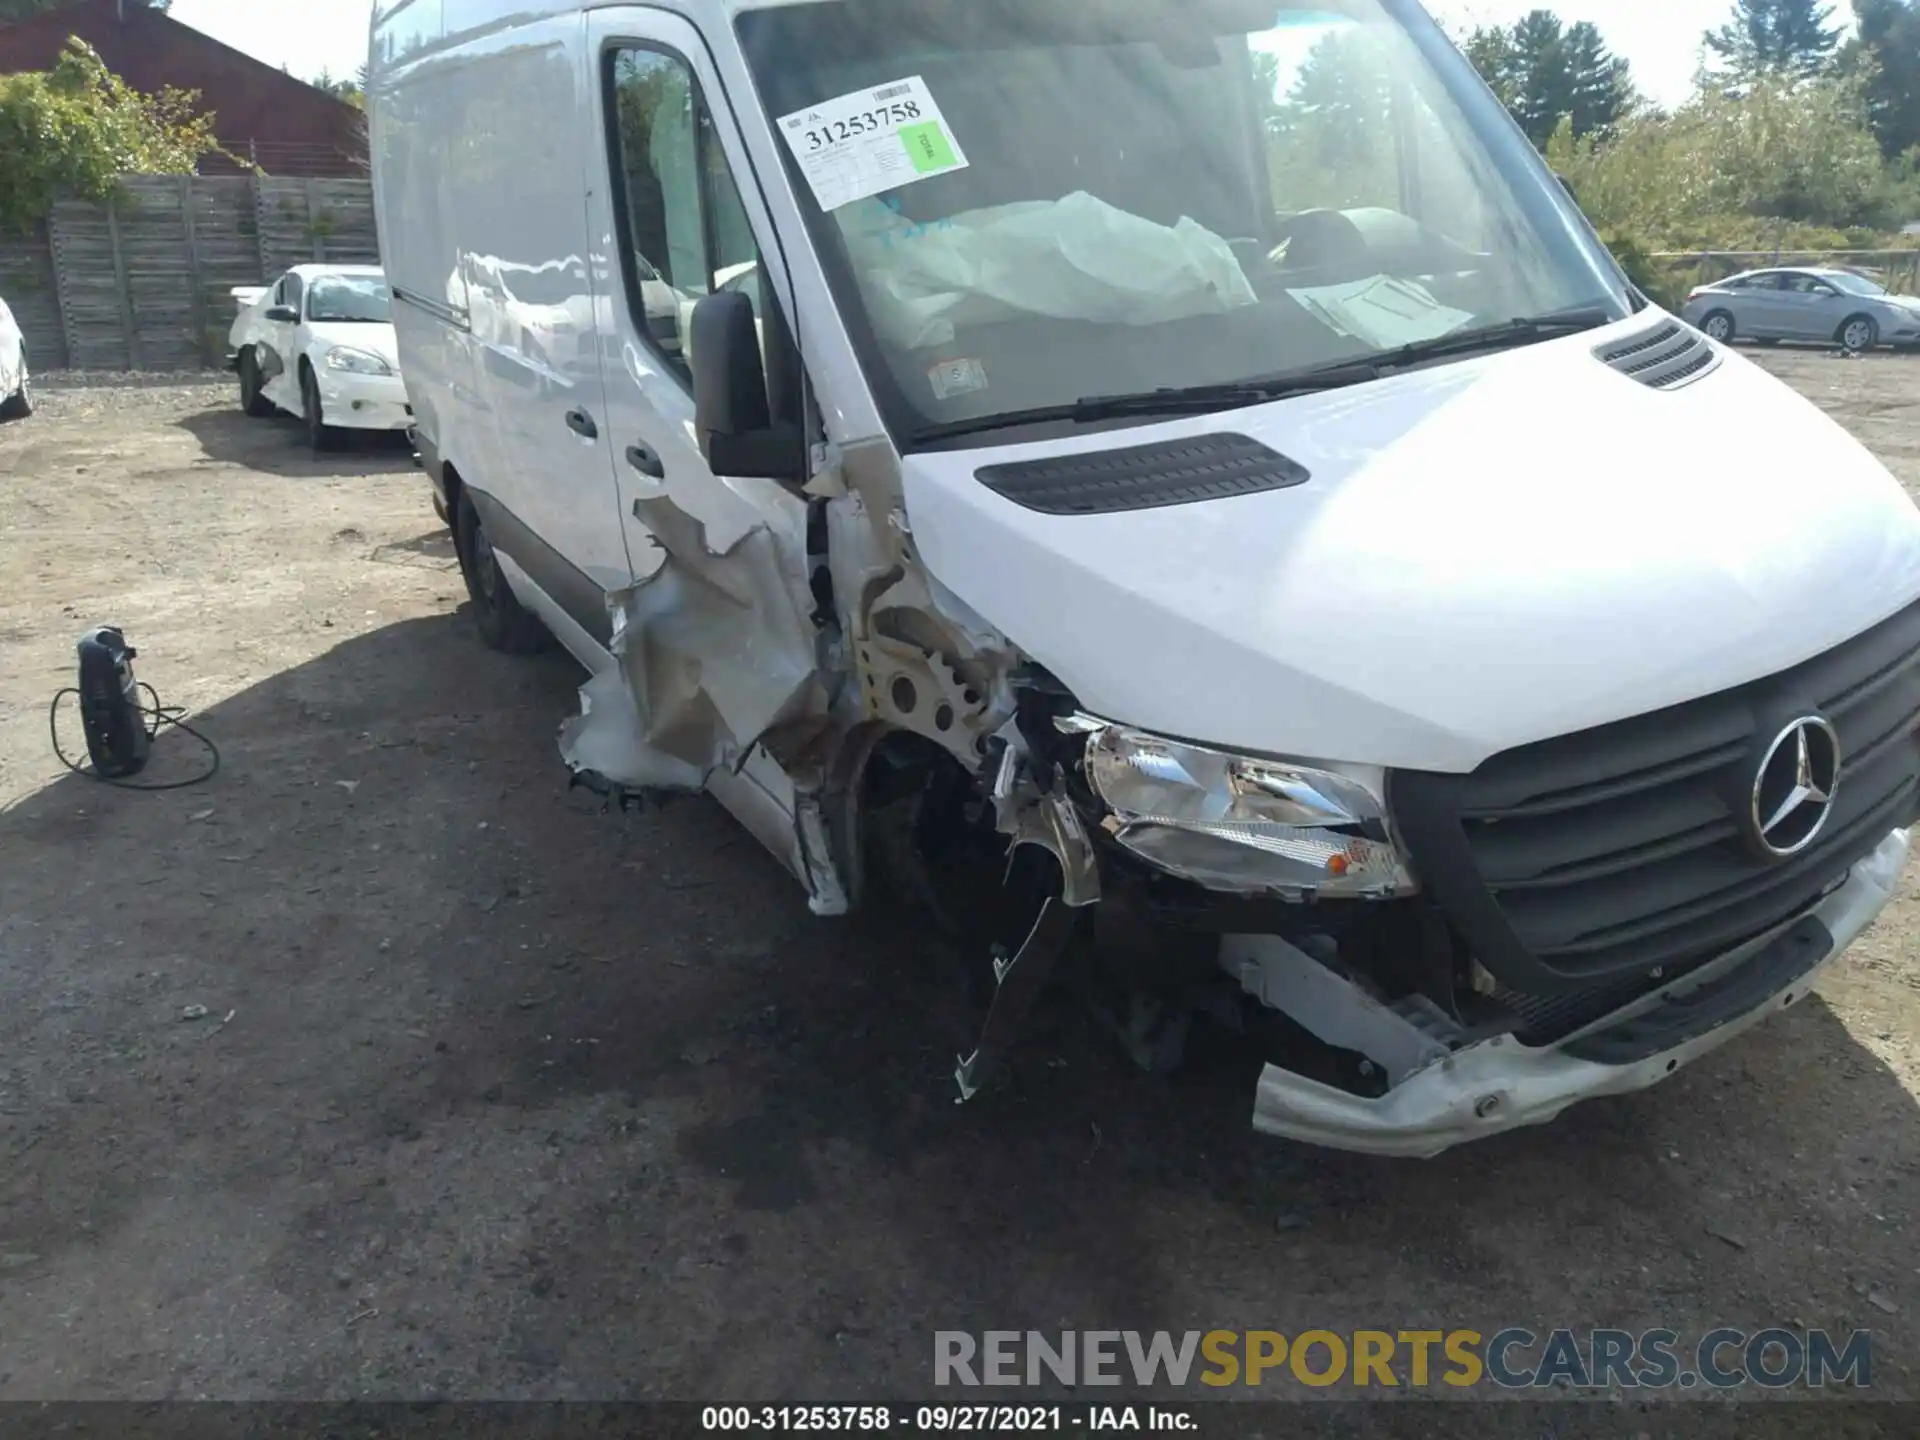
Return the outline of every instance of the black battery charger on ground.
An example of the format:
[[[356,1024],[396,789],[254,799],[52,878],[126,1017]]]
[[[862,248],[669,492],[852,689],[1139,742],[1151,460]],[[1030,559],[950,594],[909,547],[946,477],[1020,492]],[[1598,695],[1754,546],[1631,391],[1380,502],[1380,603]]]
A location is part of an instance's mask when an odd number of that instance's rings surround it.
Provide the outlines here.
[[[70,771],[125,788],[159,791],[182,788],[209,780],[219,769],[219,751],[212,741],[181,719],[183,708],[162,706],[153,688],[135,680],[132,664],[138,653],[117,626],[101,626],[87,632],[78,640],[78,686],[57,692],[48,715],[54,752]],[[205,746],[211,758],[206,771],[183,779],[157,783],[133,783],[130,778],[144,770],[163,724],[184,731]],[[59,705],[68,695],[77,696],[91,769],[72,760],[61,747],[58,732]],[[140,703],[143,689],[151,704]]]

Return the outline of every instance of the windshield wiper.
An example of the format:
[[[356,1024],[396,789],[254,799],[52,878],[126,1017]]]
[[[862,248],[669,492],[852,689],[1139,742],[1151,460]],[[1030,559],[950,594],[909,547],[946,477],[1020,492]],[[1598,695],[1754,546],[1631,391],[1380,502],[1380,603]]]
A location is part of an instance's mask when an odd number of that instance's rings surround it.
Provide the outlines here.
[[[919,443],[1035,424],[1071,422],[1082,423],[1141,415],[1204,414],[1250,406],[1296,395],[1337,389],[1379,378],[1380,370],[1371,359],[1252,380],[1084,397],[1070,404],[1013,411],[930,425],[911,433],[910,442]]]
[[[929,425],[913,432],[908,441],[918,444],[991,431],[1047,423],[1085,423],[1127,416],[1201,414],[1245,407],[1302,394],[1324,392],[1376,380],[1388,371],[1433,360],[1509,349],[1604,326],[1616,318],[1606,307],[1590,306],[1461,330],[1350,361],[1234,382],[1085,397],[1071,404],[1012,411]]]
[[[1498,324],[1454,331],[1425,341],[1414,342],[1370,357],[1368,362],[1385,370],[1436,359],[1500,351],[1577,333],[1612,323],[1616,317],[1604,307],[1594,306],[1561,311],[1535,317],[1518,317]]]

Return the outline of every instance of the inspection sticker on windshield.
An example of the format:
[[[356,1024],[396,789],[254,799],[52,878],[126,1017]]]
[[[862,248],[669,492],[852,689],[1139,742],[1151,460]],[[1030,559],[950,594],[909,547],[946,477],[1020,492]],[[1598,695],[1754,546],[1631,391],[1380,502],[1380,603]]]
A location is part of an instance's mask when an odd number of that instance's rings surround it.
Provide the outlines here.
[[[796,156],[822,210],[829,211],[912,182],[967,167],[968,162],[922,78],[914,76],[824,101],[781,118],[777,124]]]

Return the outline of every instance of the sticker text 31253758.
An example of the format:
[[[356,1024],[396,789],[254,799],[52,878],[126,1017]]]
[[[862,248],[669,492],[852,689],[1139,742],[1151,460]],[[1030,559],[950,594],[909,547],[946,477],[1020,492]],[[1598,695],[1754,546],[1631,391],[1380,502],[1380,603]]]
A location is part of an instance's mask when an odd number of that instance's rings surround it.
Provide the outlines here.
[[[777,126],[795,155],[822,209],[828,211],[912,182],[966,167],[969,162],[921,77],[914,76],[827,100],[780,118]]]

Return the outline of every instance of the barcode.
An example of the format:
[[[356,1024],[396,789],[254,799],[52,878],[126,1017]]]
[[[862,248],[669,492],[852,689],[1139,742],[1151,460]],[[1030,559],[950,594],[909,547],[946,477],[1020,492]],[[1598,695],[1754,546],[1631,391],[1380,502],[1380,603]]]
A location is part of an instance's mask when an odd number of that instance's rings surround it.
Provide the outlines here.
[[[872,92],[872,101],[879,102],[910,94],[912,90],[911,84],[898,84],[881,88]]]

